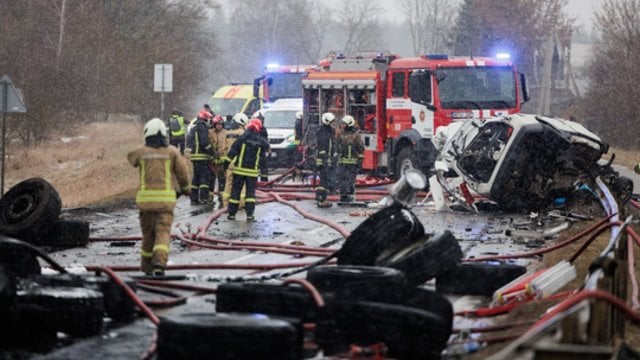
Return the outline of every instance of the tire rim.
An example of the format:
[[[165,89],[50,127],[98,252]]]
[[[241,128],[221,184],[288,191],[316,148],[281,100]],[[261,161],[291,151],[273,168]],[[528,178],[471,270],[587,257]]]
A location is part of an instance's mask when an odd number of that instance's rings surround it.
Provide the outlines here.
[[[34,210],[37,203],[37,199],[31,194],[20,194],[10,205],[6,215],[10,222],[14,221],[18,221],[30,215]]]

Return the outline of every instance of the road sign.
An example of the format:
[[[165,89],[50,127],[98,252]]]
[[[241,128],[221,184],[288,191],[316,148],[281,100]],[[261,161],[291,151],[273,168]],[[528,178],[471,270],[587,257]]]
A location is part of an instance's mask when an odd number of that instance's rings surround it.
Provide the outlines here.
[[[172,64],[155,64],[154,69],[154,92],[172,92]]]
[[[0,79],[0,111],[4,112],[13,113],[22,113],[26,112],[26,106],[25,106],[21,96],[15,88],[11,80],[8,75],[3,75]]]

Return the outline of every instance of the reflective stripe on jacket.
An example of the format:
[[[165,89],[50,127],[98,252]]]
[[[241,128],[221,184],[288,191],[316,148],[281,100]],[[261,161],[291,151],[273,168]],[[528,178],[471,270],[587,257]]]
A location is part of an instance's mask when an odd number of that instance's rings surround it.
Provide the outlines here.
[[[176,190],[178,185],[181,191],[188,191],[191,181],[186,161],[181,155],[178,149],[172,146],[156,148],[144,146],[129,153],[127,157],[131,165],[139,168],[139,178],[140,180],[139,189],[136,196],[136,202],[140,210],[155,211],[173,211],[176,200]],[[176,179],[178,184],[175,183]]]
[[[345,132],[340,135],[337,144],[339,156],[339,164],[357,164],[359,160],[363,159],[364,147],[364,142],[361,136],[358,132]]]
[[[260,134],[250,130],[248,130],[233,144],[227,156],[231,158],[234,166],[233,173],[239,175],[254,177],[258,177],[261,170],[266,170],[266,154],[268,150],[268,143]]]
[[[190,135],[188,138],[188,143],[187,145],[191,151],[190,158],[193,161],[198,161],[209,160],[213,154],[213,150],[209,140],[208,130],[208,125],[202,120],[198,119],[195,124],[191,131]]]

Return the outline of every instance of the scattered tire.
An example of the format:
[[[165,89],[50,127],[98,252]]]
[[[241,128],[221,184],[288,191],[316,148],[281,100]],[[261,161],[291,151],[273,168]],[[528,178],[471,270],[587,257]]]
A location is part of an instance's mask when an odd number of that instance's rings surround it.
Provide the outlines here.
[[[302,346],[301,337],[295,326],[284,320],[274,319],[264,315],[253,314],[197,313],[189,313],[162,317],[158,327],[157,352],[158,360],[177,359],[196,359],[213,358],[223,360],[231,359],[236,360],[273,359],[283,360],[292,359],[300,359]]]
[[[4,267],[5,271],[12,273],[16,277],[26,277],[42,273],[41,272],[41,267],[36,255],[25,246],[21,245],[19,241],[0,235],[0,264]]]
[[[66,287],[82,287],[101,292],[103,298],[105,312],[108,317],[117,322],[127,322],[134,319],[136,306],[134,301],[129,297],[125,290],[109,277],[104,275],[86,274],[81,275],[68,273],[64,274],[41,275],[30,278],[41,286]],[[132,279],[128,277],[122,277],[122,281],[134,291],[136,291],[136,282]]]
[[[518,265],[510,264],[472,263],[461,263],[446,273],[443,273],[436,277],[436,291],[449,294],[457,294],[491,296],[498,289],[526,272],[526,267]]]
[[[301,287],[293,285],[289,286],[270,284],[244,283],[226,283],[218,286],[216,293],[216,312],[229,312],[260,313],[270,315],[291,317],[300,319],[305,322],[315,322],[317,317],[318,307],[309,292]]]
[[[307,273],[307,280],[316,286],[318,290],[324,293],[331,293],[335,295],[336,299],[355,300],[370,300],[378,298],[382,298],[393,297],[396,292],[404,286],[406,282],[404,274],[400,271],[396,269],[370,266],[361,266],[340,265],[336,266],[319,266],[309,269]]]
[[[0,338],[0,348],[4,350],[22,350],[40,352],[44,353],[53,349],[57,342],[57,330],[53,311],[37,305],[29,304],[17,304],[11,307],[9,314],[0,321],[0,331],[3,335]]]
[[[372,302],[357,302],[333,302],[328,304],[321,310],[319,318],[316,324],[316,343],[322,347],[325,354],[334,354],[347,351],[350,344],[363,345],[369,345],[382,342],[389,348],[389,357],[401,359],[440,359],[440,353],[446,347],[447,341],[451,333],[451,324],[446,323],[438,316],[431,312],[399,305],[394,305]]]
[[[456,239],[448,229],[436,234],[432,237],[424,236],[422,240],[417,241],[383,260],[381,260],[375,265],[394,268],[404,272],[409,286],[414,286],[419,285],[448,271],[456,267],[463,255],[460,247]]]
[[[39,242],[42,245],[62,248],[83,247],[88,245],[90,233],[90,222],[70,220],[57,220],[51,227],[41,238]]]
[[[22,305],[33,305],[52,311],[53,314],[52,319],[57,330],[74,336],[85,337],[99,334],[102,329],[104,311],[103,298],[102,294],[96,291],[82,288],[62,287],[32,287],[19,292],[17,297],[16,302]]]
[[[415,215],[400,204],[394,203],[372,215],[357,227],[346,240],[337,255],[337,265],[357,265],[374,266],[376,258],[385,252],[393,252],[410,244],[424,235],[424,227]]]
[[[39,178],[33,178],[20,182],[14,186],[0,198],[0,233],[15,237],[34,244],[38,244],[40,236],[46,232],[57,220],[61,211],[61,201],[58,192],[46,180]]]

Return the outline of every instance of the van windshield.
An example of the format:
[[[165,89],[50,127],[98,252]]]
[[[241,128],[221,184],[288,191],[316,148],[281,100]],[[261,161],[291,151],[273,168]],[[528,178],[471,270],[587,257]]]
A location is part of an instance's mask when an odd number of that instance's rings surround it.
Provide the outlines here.
[[[270,128],[284,128],[293,129],[295,124],[295,115],[296,111],[292,110],[271,110],[265,112],[264,117],[264,123],[265,127]]]
[[[215,114],[224,115],[222,116],[230,115],[234,115],[237,113],[242,111],[243,107],[247,100],[248,99],[238,99],[216,98],[210,98],[209,104]]]
[[[302,92],[302,73],[273,73],[269,75],[271,82],[268,86],[269,101],[274,102],[279,99],[286,98],[297,98],[301,96]]]

